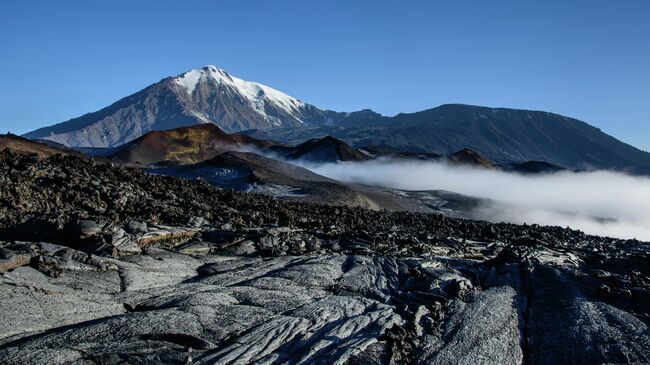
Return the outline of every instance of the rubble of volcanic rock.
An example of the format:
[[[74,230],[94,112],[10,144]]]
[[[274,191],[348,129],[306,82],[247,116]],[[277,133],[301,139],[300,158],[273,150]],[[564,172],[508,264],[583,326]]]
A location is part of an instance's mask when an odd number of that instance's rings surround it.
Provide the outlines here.
[[[644,242],[596,237],[560,227],[521,226],[454,219],[439,215],[380,211],[274,200],[270,197],[223,190],[201,182],[149,175],[139,170],[71,156],[42,159],[2,151],[0,161],[0,364],[66,363],[273,364],[467,364],[650,363],[650,245]]]

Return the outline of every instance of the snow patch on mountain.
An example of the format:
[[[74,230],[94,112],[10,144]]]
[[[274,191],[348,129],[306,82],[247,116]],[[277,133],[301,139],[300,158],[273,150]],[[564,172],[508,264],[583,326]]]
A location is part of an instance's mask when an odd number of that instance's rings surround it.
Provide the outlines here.
[[[200,79],[204,74],[195,69],[187,72],[175,78],[174,81],[180,86],[186,89],[189,95],[192,95]]]

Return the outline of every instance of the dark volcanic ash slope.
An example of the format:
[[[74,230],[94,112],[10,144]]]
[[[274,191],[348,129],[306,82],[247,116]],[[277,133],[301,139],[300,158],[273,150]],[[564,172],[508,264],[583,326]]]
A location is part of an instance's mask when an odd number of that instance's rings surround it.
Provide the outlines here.
[[[231,151],[220,154],[209,160],[194,164],[177,166],[152,167],[146,170],[151,173],[190,179],[201,179],[215,186],[249,192],[261,193],[278,199],[353,207],[361,207],[375,210],[384,209],[394,211],[409,211],[431,213],[443,213],[449,216],[460,217],[470,217],[475,208],[479,206],[482,200],[444,191],[404,191],[354,184],[348,184],[319,175],[305,168],[284,161],[272,159],[255,153]]]
[[[363,161],[370,160],[371,157],[360,151],[351,147],[344,142],[331,136],[327,136],[319,139],[312,139],[296,146],[293,151],[286,156],[288,159],[299,160],[306,162],[323,163],[345,161]]]
[[[489,168],[495,168],[495,166],[487,159],[475,152],[466,148],[459,151],[453,153],[447,156],[447,161],[452,162],[450,163],[469,165],[478,167]]]
[[[650,287],[650,247],[646,243],[596,237],[557,227],[521,226],[445,218],[441,215],[389,212],[279,201],[261,195],[238,193],[213,187],[205,183],[144,174],[141,170],[57,155],[45,160],[0,151],[0,335],[0,364],[60,363],[153,363],[178,364],[318,363],[365,364],[414,363],[467,364],[648,363],[650,350],[648,299]]]
[[[232,151],[220,154],[209,160],[189,165],[149,169],[153,173],[192,179],[200,178],[216,186],[239,190],[259,192],[279,198],[339,205],[358,206],[369,208],[377,208],[376,204],[359,192],[348,186],[339,182],[314,173],[302,167],[249,152],[240,152]]]
[[[505,169],[508,171],[515,172],[523,174],[542,174],[555,173],[568,170],[560,166],[541,161],[529,161],[521,163],[505,166]]]

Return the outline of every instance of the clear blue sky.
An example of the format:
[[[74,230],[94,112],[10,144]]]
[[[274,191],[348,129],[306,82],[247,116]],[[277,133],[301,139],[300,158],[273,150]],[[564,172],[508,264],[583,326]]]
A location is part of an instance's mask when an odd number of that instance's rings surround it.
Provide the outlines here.
[[[320,107],[345,112],[369,107],[385,115],[416,111],[447,103],[458,103],[546,110],[582,119],[635,146],[650,151],[650,1],[577,0],[537,1],[506,0],[446,1],[256,1],[48,1],[10,0],[0,2],[0,131],[25,132],[94,111],[165,77],[211,63],[241,78],[261,82]]]

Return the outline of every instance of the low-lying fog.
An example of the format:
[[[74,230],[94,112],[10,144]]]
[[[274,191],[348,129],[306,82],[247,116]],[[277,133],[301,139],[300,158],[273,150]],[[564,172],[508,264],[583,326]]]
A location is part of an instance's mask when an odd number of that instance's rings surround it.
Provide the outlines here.
[[[629,176],[624,174],[604,171],[590,172],[564,172],[542,175],[523,175],[492,170],[447,164],[438,162],[408,162],[392,160],[374,160],[366,162],[342,163],[304,166],[319,174],[342,181],[405,190],[447,190],[467,195],[492,200],[471,213],[475,217],[494,222],[505,222],[566,226],[591,234],[623,238],[635,238],[650,242],[650,178]]]

